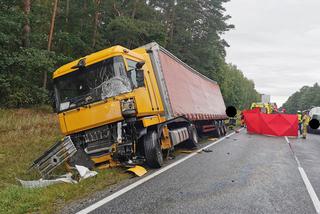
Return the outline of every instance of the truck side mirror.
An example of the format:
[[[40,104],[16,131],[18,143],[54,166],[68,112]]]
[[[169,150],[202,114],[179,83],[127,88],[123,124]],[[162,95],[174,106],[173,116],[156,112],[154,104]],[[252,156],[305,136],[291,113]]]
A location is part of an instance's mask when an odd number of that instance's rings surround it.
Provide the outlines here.
[[[145,86],[144,81],[144,70],[142,69],[143,65],[144,67],[145,61],[139,61],[141,62],[137,62],[136,65],[136,75],[137,87],[143,87]]]
[[[136,69],[142,69],[142,68],[145,63],[144,61],[140,61],[142,62],[137,62],[136,65]]]
[[[144,70],[142,69],[135,68],[137,69],[135,69],[136,73],[136,77],[137,87],[143,87],[145,86],[144,81]]]
[[[136,63],[136,68],[132,69],[131,68],[128,72],[128,75],[134,88],[144,87],[145,86],[144,81],[144,70],[142,68],[145,63],[146,62],[142,61]]]

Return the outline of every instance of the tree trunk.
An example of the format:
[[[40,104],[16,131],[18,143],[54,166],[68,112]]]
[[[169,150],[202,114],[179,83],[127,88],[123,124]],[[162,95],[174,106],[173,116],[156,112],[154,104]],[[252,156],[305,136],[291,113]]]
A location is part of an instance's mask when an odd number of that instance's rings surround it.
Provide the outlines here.
[[[70,4],[70,0],[66,0],[66,24],[68,24],[69,20],[69,16]]]
[[[97,37],[98,31],[98,27],[100,19],[100,6],[101,0],[95,0],[95,9],[94,24],[94,28],[92,40],[92,48],[95,48]]]
[[[85,18],[83,17],[87,17],[88,10],[87,5],[87,0],[85,0],[83,1],[82,14],[80,20],[80,32],[84,31],[83,30],[84,22]]]
[[[51,51],[49,50],[51,50],[53,35],[54,31],[54,27],[56,15],[58,3],[58,0],[53,0],[54,2],[52,16],[51,15],[50,29],[49,33],[48,42],[47,50]]]
[[[115,0],[113,3],[113,7],[115,11],[116,11],[118,16],[121,16],[121,14],[116,5],[116,4]]]
[[[133,7],[132,14],[131,13],[131,18],[134,19],[136,14],[137,7],[139,0],[135,0]]]
[[[53,10],[51,18],[50,29],[48,39],[48,43],[47,50],[50,51],[52,46],[52,42],[54,30],[54,27],[56,15],[58,4],[58,0],[52,0],[54,1]],[[46,89],[47,85],[47,73],[48,72],[44,71],[43,80],[43,88]]]
[[[31,7],[31,3],[30,0],[23,0],[23,10],[25,18],[25,23],[23,28],[22,41],[24,47],[29,47],[30,45],[30,32],[31,32],[29,16]]]
[[[175,22],[176,10],[175,12],[176,8],[175,1],[173,1],[172,8],[171,18],[170,23],[169,41],[169,43],[172,43],[173,41],[174,34]]]

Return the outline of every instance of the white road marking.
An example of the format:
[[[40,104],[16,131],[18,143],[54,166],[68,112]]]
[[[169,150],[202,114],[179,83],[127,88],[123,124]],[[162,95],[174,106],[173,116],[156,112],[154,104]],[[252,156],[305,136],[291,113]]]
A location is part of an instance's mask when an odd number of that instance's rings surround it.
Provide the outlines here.
[[[289,137],[285,136],[285,139],[288,144],[290,143],[288,138]]]
[[[320,203],[318,198],[308,178],[303,168],[302,167],[298,167],[300,174],[304,182],[311,199],[313,203],[317,213],[320,213]]]
[[[129,191],[162,173],[187,160],[196,155],[202,150],[210,147],[222,141],[228,137],[232,136],[236,132],[232,132],[224,137],[202,148],[198,149],[198,150],[175,162],[167,166],[160,169],[149,175],[145,177],[114,193],[89,206],[81,211],[77,212],[77,214],[86,214],[100,207],[116,198]],[[244,128],[242,128],[238,130],[240,131]]]
[[[312,185],[309,180],[303,168],[301,167],[300,162],[295,154],[295,153],[292,147],[291,146],[290,142],[286,136],[285,138],[289,145],[296,161],[298,165],[298,169],[305,185],[310,197],[312,201],[314,206],[317,213],[320,214],[320,202],[312,186]]]

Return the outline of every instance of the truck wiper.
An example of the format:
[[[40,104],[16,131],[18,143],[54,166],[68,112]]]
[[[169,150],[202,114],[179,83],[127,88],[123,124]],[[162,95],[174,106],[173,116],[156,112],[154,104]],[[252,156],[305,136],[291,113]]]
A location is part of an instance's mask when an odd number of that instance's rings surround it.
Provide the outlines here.
[[[78,97],[73,101],[71,101],[73,105],[74,104],[76,106],[80,105],[84,105],[92,102],[97,100],[98,97],[96,93],[97,92],[97,88],[93,88],[95,89],[91,89],[90,92],[84,95]]]
[[[75,98],[77,99],[70,101],[70,102],[76,106],[78,106],[78,104],[83,104],[80,102],[85,101],[84,98],[88,95],[86,94],[87,95],[84,95],[80,96]]]

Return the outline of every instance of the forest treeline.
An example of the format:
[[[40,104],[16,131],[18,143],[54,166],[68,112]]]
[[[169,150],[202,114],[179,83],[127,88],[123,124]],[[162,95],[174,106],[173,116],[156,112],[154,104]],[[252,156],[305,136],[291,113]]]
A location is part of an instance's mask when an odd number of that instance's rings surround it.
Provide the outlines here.
[[[46,103],[50,102],[51,83],[50,79],[53,71],[63,64],[96,51],[118,44],[122,45],[128,48],[135,48],[149,42],[155,41],[162,45],[188,64],[210,78],[219,82],[227,105],[233,105],[238,108],[247,108],[253,102],[259,100],[259,95],[255,89],[252,81],[247,79],[237,67],[225,62],[227,42],[222,38],[223,33],[235,27],[227,22],[230,16],[226,15],[224,5],[228,0],[94,0],[0,0],[0,107],[23,107]]]
[[[300,111],[307,110],[313,107],[320,106],[320,87],[318,83],[316,83],[312,86],[304,86],[298,91],[291,95],[288,99],[283,105],[282,107],[286,109],[288,113],[296,113],[299,109]]]

